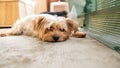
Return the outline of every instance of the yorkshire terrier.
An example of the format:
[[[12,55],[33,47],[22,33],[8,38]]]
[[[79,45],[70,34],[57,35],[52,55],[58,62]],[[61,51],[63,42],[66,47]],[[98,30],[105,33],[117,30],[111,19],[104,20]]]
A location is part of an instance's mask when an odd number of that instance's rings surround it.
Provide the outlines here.
[[[40,15],[36,15],[28,16],[24,18],[17,20],[15,24],[14,23],[13,27],[8,30],[9,31],[1,32],[0,35],[1,37],[15,35],[24,35],[36,37],[42,40],[42,41],[53,42],[59,42],[67,40],[70,36],[82,38],[86,36],[86,34],[82,32],[79,32],[78,29],[78,25],[72,20],[68,18],[62,17],[53,16],[48,14],[38,14]]]

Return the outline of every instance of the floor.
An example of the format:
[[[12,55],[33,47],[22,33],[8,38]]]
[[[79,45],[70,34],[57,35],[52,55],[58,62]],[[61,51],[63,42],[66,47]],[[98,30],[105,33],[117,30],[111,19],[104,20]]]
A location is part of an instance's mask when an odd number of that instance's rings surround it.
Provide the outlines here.
[[[107,47],[95,40],[88,36],[85,38],[71,38],[64,42],[58,42],[54,43],[46,42],[41,41],[36,38],[31,37],[27,36],[10,36],[6,37],[0,37],[0,68],[120,68],[120,54],[119,54],[115,51]]]

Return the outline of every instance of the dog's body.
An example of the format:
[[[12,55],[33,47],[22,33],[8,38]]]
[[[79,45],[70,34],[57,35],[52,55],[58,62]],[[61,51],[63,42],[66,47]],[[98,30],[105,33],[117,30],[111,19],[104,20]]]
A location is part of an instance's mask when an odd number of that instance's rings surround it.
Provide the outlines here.
[[[70,19],[62,17],[58,17],[46,14],[42,14],[38,15],[34,15],[26,17],[22,19],[16,21],[16,22],[10,30],[0,33],[0,36],[4,36],[15,35],[19,35],[23,34],[24,35],[37,37],[42,40],[45,41],[51,41],[49,42],[56,41],[64,41],[68,39],[72,34],[75,35],[75,34],[78,30],[78,25],[75,23]],[[78,37],[85,37],[86,34],[84,33],[79,33],[80,36]]]

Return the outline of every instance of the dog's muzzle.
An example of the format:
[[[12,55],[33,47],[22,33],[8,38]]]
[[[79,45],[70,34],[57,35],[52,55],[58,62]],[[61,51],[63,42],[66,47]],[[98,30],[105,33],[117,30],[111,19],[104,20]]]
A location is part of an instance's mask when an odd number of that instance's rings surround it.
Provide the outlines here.
[[[55,42],[57,42],[59,40],[59,36],[57,35],[55,35],[52,37]]]

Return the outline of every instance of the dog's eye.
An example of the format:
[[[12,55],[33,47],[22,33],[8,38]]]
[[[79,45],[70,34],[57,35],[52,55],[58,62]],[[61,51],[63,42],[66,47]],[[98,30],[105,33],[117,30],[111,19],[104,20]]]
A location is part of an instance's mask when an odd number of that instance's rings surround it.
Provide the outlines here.
[[[53,27],[49,27],[51,28],[48,28],[48,31],[53,31]]]
[[[65,32],[65,29],[58,29],[62,32]]]

